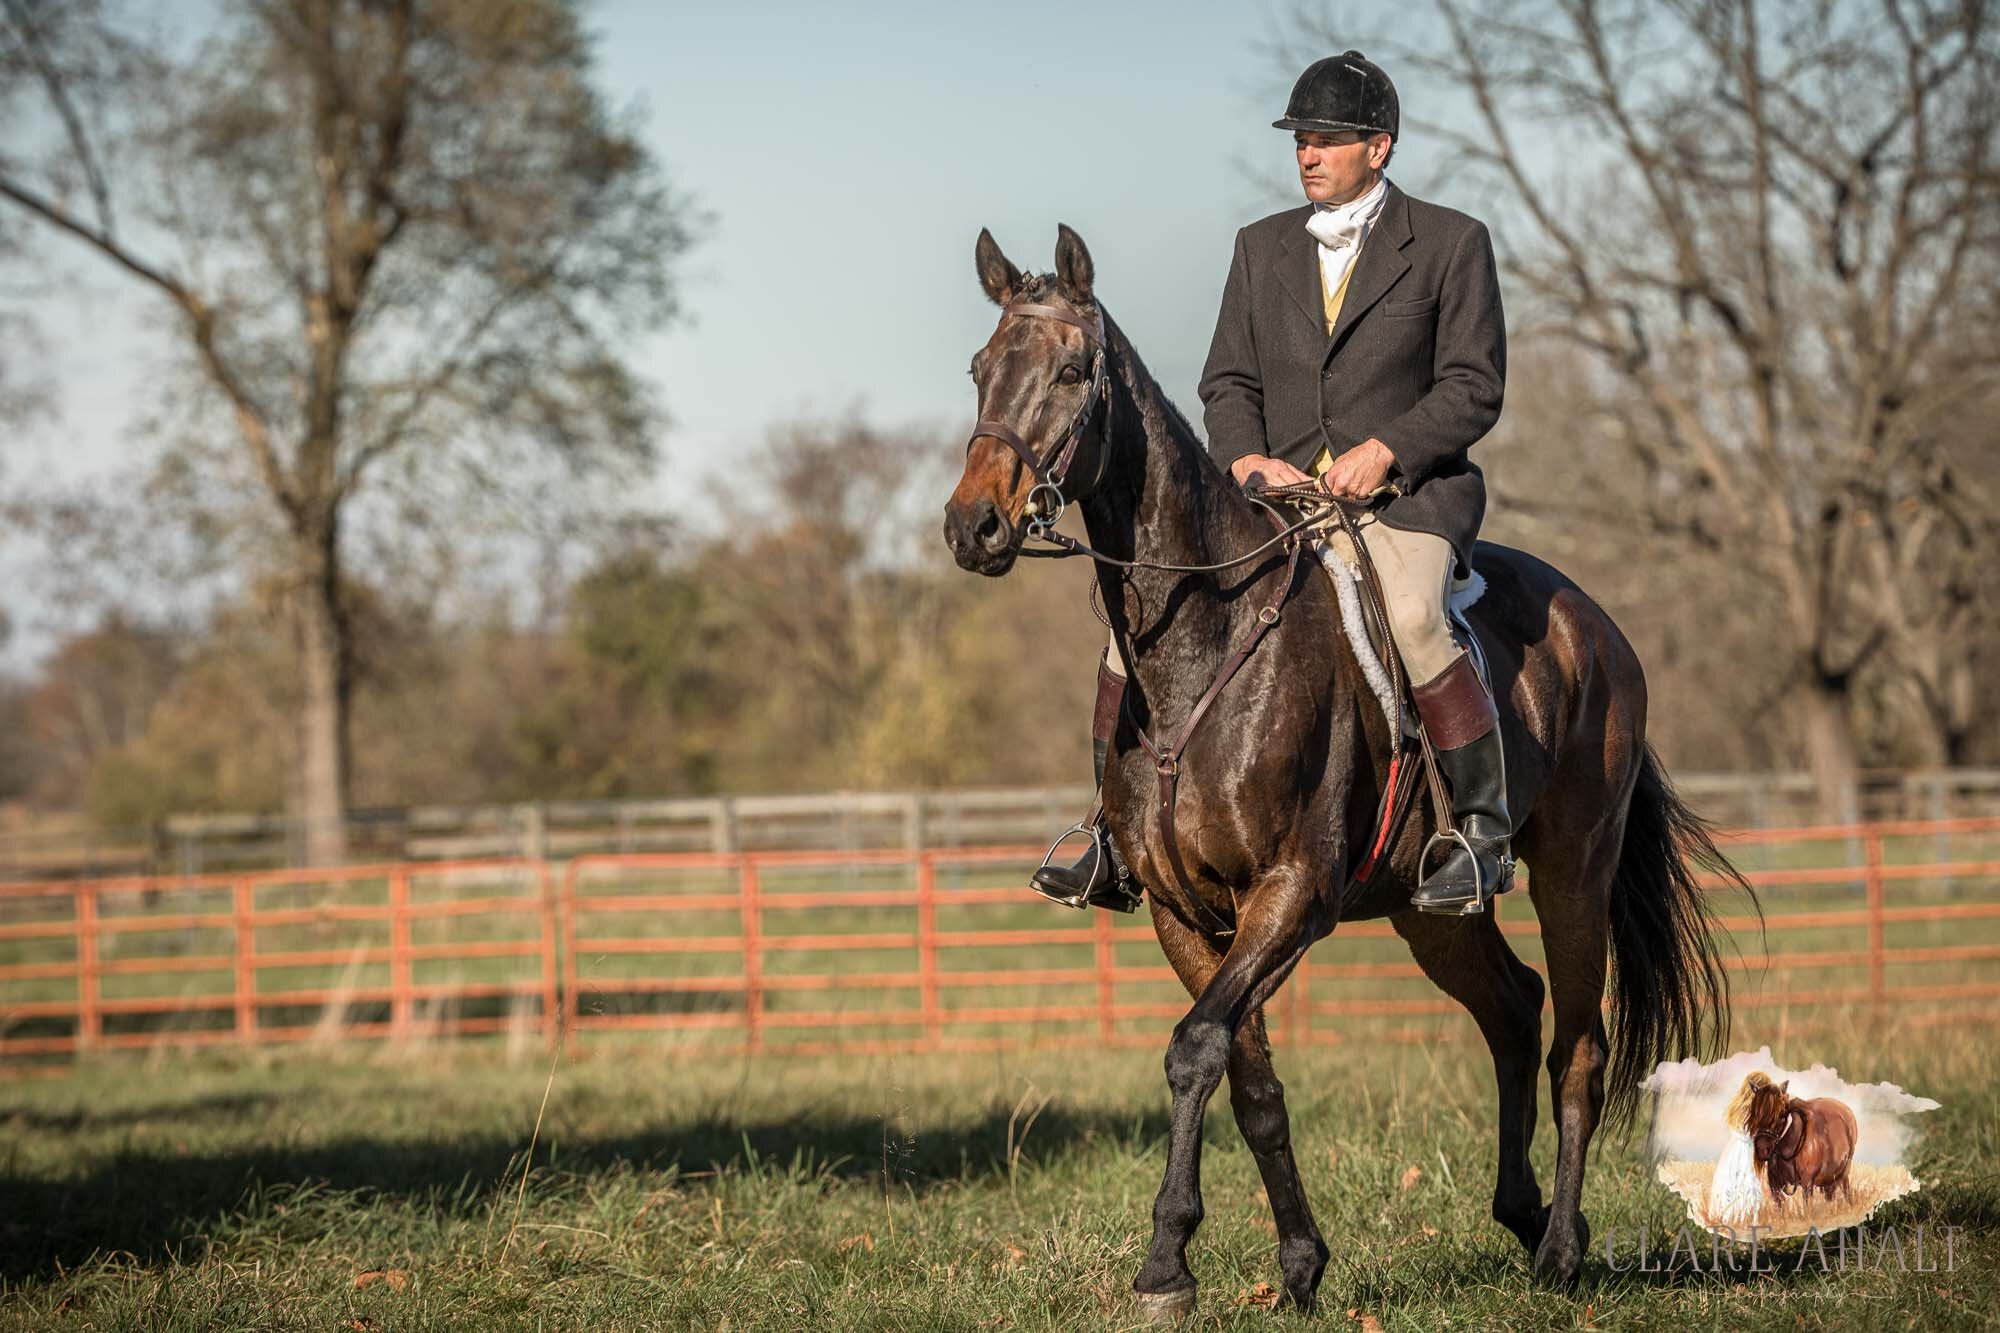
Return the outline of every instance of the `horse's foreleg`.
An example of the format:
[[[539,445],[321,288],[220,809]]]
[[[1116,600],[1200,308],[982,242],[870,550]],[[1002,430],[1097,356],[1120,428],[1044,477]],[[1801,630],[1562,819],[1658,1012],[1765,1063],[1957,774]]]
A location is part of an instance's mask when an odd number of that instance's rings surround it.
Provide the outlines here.
[[[1164,1063],[1171,1099],[1168,1162],[1153,1210],[1154,1232],[1147,1256],[1134,1283],[1142,1314],[1154,1319],[1177,1319],[1192,1308],[1197,1284],[1185,1261],[1186,1248],[1203,1216],[1200,1182],[1200,1133],[1205,1109],[1228,1067],[1237,1032],[1289,972],[1308,944],[1306,923],[1310,897],[1303,876],[1287,871],[1268,876],[1244,902],[1235,937],[1188,1014],[1175,1028]],[[1152,912],[1164,946],[1187,930],[1154,898]]]
[[[1279,1240],[1279,1262],[1287,1297],[1301,1310],[1311,1312],[1329,1254],[1312,1214],[1292,1150],[1283,1087],[1275,1074],[1261,1007],[1241,1026],[1231,1050],[1228,1068],[1231,1101],[1238,1127],[1255,1158],[1271,1206]]]

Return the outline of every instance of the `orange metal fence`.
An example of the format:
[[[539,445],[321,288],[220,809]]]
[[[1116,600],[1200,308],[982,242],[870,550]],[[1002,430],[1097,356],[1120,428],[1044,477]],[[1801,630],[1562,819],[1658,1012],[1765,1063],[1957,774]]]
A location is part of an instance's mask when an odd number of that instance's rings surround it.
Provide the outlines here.
[[[1063,912],[1021,888],[1033,851],[1008,849],[588,856],[562,867],[521,859],[63,884],[0,885],[0,1062],[160,1043],[253,1043],[348,1035],[406,1037],[504,1031],[547,1039],[636,1029],[673,1034],[676,1041],[771,1051],[981,1048],[1024,1042],[1073,1045],[1156,1044],[1187,1002],[1143,919]],[[1755,832],[1726,840],[1765,899],[1765,936],[1741,901],[1717,900],[1741,952],[1730,959],[1738,1008],[1913,1005],[1945,1017],[2000,1017],[2000,818]],[[1384,921],[1343,926],[1268,1007],[1279,1041],[1329,1043],[1357,1022],[1394,1024],[1460,1012],[1423,979]],[[1525,960],[1540,966],[1538,930],[1524,893],[1500,901],[1501,928]],[[1435,1036],[1435,1021],[1389,1035]]]
[[[139,1046],[286,1041],[322,1034],[407,1035],[427,1026],[465,1032],[494,1031],[519,1020],[463,1011],[489,1000],[536,1007],[551,1033],[557,1006],[555,906],[551,871],[536,861],[417,864],[239,875],[0,885],[0,1058]],[[483,960],[523,960],[533,973],[503,980],[429,979],[418,973]],[[478,931],[436,930],[465,920],[482,923]]]

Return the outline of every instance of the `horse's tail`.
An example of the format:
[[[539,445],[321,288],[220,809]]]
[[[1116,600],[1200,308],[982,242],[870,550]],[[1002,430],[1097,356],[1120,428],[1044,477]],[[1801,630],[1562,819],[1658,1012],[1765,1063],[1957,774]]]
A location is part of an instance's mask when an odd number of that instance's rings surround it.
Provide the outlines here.
[[[1629,1125],[1637,1105],[1639,1086],[1661,1060],[1695,1055],[1706,1061],[1720,1052],[1729,1030],[1729,988],[1715,937],[1715,919],[1695,878],[1697,868],[1718,874],[1748,895],[1762,922],[1754,892],[1716,847],[1710,826],[1681,801],[1666,777],[1656,752],[1647,744],[1631,800],[1620,857],[1610,893],[1612,1017],[1610,1066],[1606,1082],[1605,1120],[1614,1128]]]

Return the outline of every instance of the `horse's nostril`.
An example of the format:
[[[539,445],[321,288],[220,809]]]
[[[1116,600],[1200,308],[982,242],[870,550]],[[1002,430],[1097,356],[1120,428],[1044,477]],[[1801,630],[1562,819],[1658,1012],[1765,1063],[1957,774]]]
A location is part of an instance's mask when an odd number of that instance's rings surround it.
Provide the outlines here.
[[[990,542],[1000,531],[1000,519],[996,510],[988,509],[977,527],[975,535],[981,542]]]

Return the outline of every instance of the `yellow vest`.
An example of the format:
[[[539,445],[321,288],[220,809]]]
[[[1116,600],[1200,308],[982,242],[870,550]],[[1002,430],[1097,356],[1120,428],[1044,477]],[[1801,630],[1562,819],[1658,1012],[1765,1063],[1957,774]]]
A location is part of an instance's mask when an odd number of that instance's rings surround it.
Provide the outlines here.
[[[1355,261],[1349,265],[1339,284],[1330,289],[1326,286],[1324,268],[1320,270],[1322,282],[1323,305],[1327,335],[1331,335],[1336,323],[1353,274],[1358,264],[1358,254]],[[1313,460],[1308,470],[1314,476],[1322,475],[1332,466],[1333,456],[1329,448],[1322,446]]]

